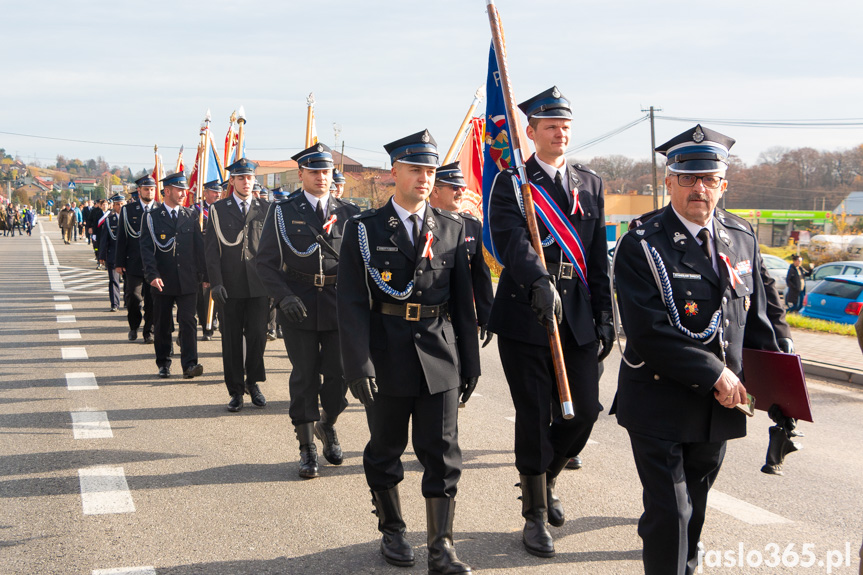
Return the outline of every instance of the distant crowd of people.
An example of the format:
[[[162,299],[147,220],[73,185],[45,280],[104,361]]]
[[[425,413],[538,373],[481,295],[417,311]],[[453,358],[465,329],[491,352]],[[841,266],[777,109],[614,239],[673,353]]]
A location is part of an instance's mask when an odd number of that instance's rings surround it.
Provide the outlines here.
[[[27,234],[31,235],[33,227],[35,226],[37,215],[33,207],[28,205],[19,205],[8,204],[4,205],[0,205],[0,230],[2,230],[4,237],[9,236],[14,237],[16,229],[19,235]]]

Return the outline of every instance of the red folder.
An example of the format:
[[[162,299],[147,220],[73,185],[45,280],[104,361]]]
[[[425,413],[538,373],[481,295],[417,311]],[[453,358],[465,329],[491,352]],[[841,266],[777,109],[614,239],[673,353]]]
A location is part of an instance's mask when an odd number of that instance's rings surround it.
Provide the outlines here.
[[[785,416],[812,422],[811,406],[800,355],[779,352],[748,349],[743,349],[743,359],[744,382],[747,391],[756,399],[755,403],[756,409],[767,410],[774,404],[778,404]]]

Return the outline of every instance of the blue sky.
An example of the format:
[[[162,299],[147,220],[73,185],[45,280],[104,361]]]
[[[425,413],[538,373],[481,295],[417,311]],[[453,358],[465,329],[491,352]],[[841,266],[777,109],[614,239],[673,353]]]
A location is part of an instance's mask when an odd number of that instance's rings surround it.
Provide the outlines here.
[[[212,110],[217,141],[223,139],[231,111],[243,104],[247,114],[246,138],[250,158],[285,159],[303,147],[307,93],[315,92],[318,136],[333,146],[333,123],[340,123],[347,154],[370,166],[384,164],[383,144],[427,127],[443,149],[449,146],[478,86],[485,82],[490,35],[484,0],[244,1],[68,1],[16,2],[4,9],[5,72],[0,87],[0,132],[125,144],[129,146],[96,145],[0,134],[0,147],[47,165],[59,154],[85,159],[101,155],[111,164],[128,165],[136,171],[152,164],[152,145],[158,143],[169,166],[184,143],[188,165],[206,109]],[[519,102],[555,84],[574,103],[573,144],[586,141],[639,118],[642,108],[655,104],[668,116],[713,119],[789,120],[863,117],[863,36],[859,32],[863,1],[731,0],[721,3],[696,1],[496,0],[505,28],[513,88]],[[773,129],[712,126],[738,140],[733,151],[752,164],[761,152],[774,146],[843,149],[863,144],[863,129]],[[649,157],[649,127],[646,122],[578,154],[584,161],[596,155],[620,154],[640,159]],[[687,123],[658,120],[657,145],[691,126]]]

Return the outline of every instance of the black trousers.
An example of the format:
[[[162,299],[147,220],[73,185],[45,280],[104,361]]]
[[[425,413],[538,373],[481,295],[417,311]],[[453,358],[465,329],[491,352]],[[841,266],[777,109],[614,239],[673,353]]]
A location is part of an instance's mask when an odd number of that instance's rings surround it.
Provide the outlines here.
[[[644,512],[639,520],[638,532],[643,541],[643,559],[645,575],[692,575],[697,567],[698,544],[705,518],[708,492],[717,476],[725,454],[726,442],[678,443],[629,431],[630,439],[637,469],[643,488]]]
[[[119,308],[120,304],[120,275],[116,270],[115,266],[110,265],[106,262],[106,268],[108,276],[108,283],[109,299],[111,308]]]
[[[125,277],[124,292],[128,323],[131,330],[137,330],[141,325],[143,318],[143,335],[151,334],[153,330],[153,300],[151,287],[145,280],[143,276],[131,275],[127,273]]]
[[[254,383],[265,381],[264,353],[266,344],[266,325],[269,306],[267,296],[249,298],[228,298],[223,308],[222,321],[222,357],[226,385],[230,395],[243,395],[245,387],[245,380]],[[245,339],[245,363],[243,356],[243,339]]]
[[[173,305],[177,304],[177,319],[179,326],[179,333],[181,352],[181,364],[184,370],[198,363],[195,315],[195,309],[196,293],[177,295],[167,295],[154,289],[153,293],[154,313],[154,344],[157,367],[170,367],[172,362],[170,355],[172,350],[173,313]]]
[[[425,498],[442,497],[455,498],[462,465],[462,455],[458,442],[458,411],[459,389],[455,388],[438,394],[429,394],[427,385],[422,384],[420,396],[410,397],[398,397],[376,393],[374,404],[365,407],[370,434],[370,439],[364,450],[363,461],[367,483],[374,492],[392,488],[404,479],[404,470],[401,459],[407,444],[409,423],[412,418],[412,444],[418,460],[423,465],[422,493]]]
[[[578,347],[573,340],[565,338],[569,328],[563,324],[561,329],[564,358],[575,414],[574,418],[565,421],[562,415],[550,348],[519,342],[499,335],[497,339],[501,361],[516,411],[515,440],[516,466],[520,474],[533,475],[545,473],[554,456],[573,457],[581,452],[588,440],[594,424],[603,408],[598,399],[598,385],[599,371],[597,358],[598,342]]]
[[[338,330],[316,331],[296,329],[292,323],[287,321],[280,312],[285,346],[293,368],[288,382],[291,400],[289,414],[294,425],[321,420],[318,402],[326,414],[328,422],[334,423],[347,406],[346,394],[347,388],[343,371],[338,334]]]

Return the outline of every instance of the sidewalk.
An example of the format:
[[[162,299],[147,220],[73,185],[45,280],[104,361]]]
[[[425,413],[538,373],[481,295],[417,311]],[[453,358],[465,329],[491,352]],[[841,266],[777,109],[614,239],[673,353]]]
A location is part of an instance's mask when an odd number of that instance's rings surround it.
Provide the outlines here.
[[[794,342],[795,352],[801,356],[806,374],[812,376],[826,377],[856,384],[863,385],[863,354],[855,337],[813,332],[792,328],[792,338]]]

